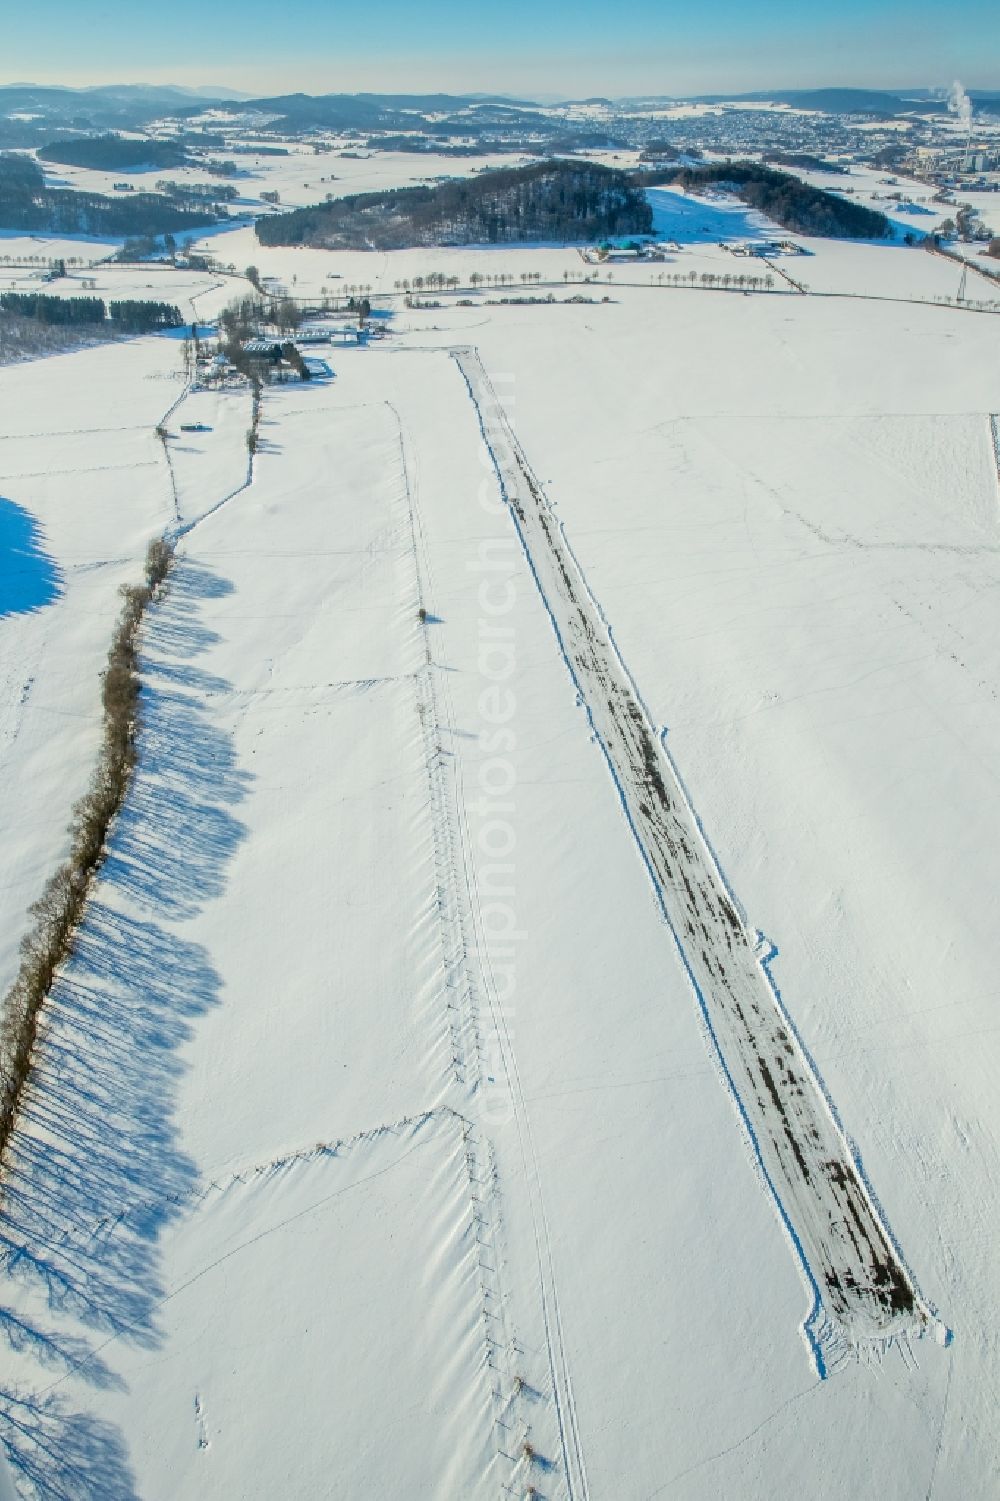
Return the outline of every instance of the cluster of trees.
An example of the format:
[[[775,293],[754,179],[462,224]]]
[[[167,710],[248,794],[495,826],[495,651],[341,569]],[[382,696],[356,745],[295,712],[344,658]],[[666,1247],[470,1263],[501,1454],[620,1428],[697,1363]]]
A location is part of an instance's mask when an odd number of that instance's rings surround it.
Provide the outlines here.
[[[237,155],[249,155],[271,157],[287,157],[291,154],[289,148],[282,146],[264,145],[256,141],[249,143],[238,144],[233,142],[228,142],[221,136],[211,144],[220,145],[226,145],[228,150]],[[320,146],[314,143],[313,149],[316,154],[321,150]],[[322,146],[323,150],[330,150],[330,146]]]
[[[300,326],[302,319],[301,309],[294,299],[287,295],[283,295],[273,299],[268,303],[266,314],[268,322],[282,332],[292,332]]]
[[[169,199],[180,202],[192,202],[210,204],[235,201],[239,196],[238,189],[230,185],[179,182],[168,179],[161,179],[156,182],[156,191]]]
[[[639,157],[640,161],[648,162],[665,161],[676,161],[681,153],[670,141],[664,138],[653,138],[647,142],[640,152]]]
[[[109,323],[71,325],[67,324],[51,325],[0,309],[0,365],[33,358],[120,337],[122,333]]]
[[[180,326],[183,320],[177,307],[163,302],[140,300],[113,301],[108,307],[100,297],[80,297],[62,298],[46,294],[3,292],[0,296],[0,310],[52,326],[101,325],[108,319],[114,328],[125,333],[139,333]]]
[[[821,158],[809,153],[777,150],[764,153],[764,161],[770,164],[845,176],[848,170],[844,165]]]
[[[298,374],[301,380],[306,381],[311,379],[311,372],[300,351],[294,343],[287,341],[280,346],[281,358]]]
[[[695,192],[710,186],[723,187],[788,230],[798,233],[832,238],[883,239],[892,237],[892,228],[885,214],[808,185],[794,176],[752,162],[725,162],[702,167],[639,174],[644,187],[676,184]]]
[[[125,170],[138,171],[179,166],[189,162],[189,156],[182,146],[171,140],[162,140],[145,137],[128,137],[113,132],[102,135],[52,142],[38,149],[38,157],[47,162],[101,170]]]
[[[274,327],[284,334],[293,331],[301,324],[302,312],[295,300],[286,295],[270,299],[260,295],[250,295],[231,300],[218,316],[219,333],[227,354],[231,347],[259,334],[264,327]],[[257,270],[249,266],[248,272]]]
[[[937,229],[936,234],[947,239],[956,237],[964,242],[979,241],[988,242],[991,238],[989,229],[983,224],[978,209],[969,204],[963,204],[957,207],[954,219],[946,218]]]
[[[433,187],[415,187],[351,196],[256,221],[257,238],[264,244],[302,244],[343,248],[386,249],[409,246],[547,240],[566,242],[652,231],[652,214],[639,181],[623,172],[588,162],[554,160],[516,168],[485,172],[473,178],[448,181]]]
[[[23,194],[29,196],[34,193],[39,192],[44,188],[44,172],[32,158],[14,153],[1,153],[0,158],[0,194]]]
[[[184,321],[179,309],[175,305],[153,300],[125,300],[111,302],[107,310],[112,324],[129,333],[144,333],[166,328],[180,327]]]
[[[173,138],[178,145],[185,148],[193,148],[197,150],[220,149],[227,146],[227,137],[220,132],[213,132],[198,129],[183,131],[177,134]]]
[[[45,294],[5,292],[0,294],[0,310],[26,318],[32,318],[51,325],[73,325],[103,323],[107,315],[107,309],[103,299],[96,297],[81,297],[63,298]]]
[[[257,334],[266,320],[266,304],[262,296],[246,296],[231,300],[220,313],[217,321],[220,338],[226,353],[230,354],[231,347],[238,347],[241,342]]]
[[[401,153],[472,154],[476,148],[465,146],[455,147],[432,137],[422,132],[411,134],[387,134],[370,138],[365,142],[367,149]]]
[[[137,194],[127,199],[115,200],[103,195],[62,190],[48,190],[31,204],[31,210],[12,220],[5,205],[0,207],[5,227],[116,238],[121,235],[159,235],[165,232],[193,230],[205,227],[215,222],[215,215],[206,212],[185,210],[156,195]]]
[[[114,255],[113,259],[124,264],[133,264],[158,257],[163,249],[175,252],[176,242],[172,235],[168,234],[163,237],[162,247],[159,237],[154,235],[132,236],[126,238],[123,244]]]

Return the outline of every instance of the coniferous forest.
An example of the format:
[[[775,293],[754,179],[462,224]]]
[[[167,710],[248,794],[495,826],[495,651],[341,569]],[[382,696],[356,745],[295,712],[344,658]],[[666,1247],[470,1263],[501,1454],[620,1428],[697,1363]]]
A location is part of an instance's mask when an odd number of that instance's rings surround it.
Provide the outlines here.
[[[797,177],[753,162],[725,162],[695,168],[669,169],[641,174],[644,186],[677,185],[691,191],[713,186],[730,188],[743,202],[765,214],[781,226],[795,233],[831,238],[882,239],[892,237],[892,229],[886,216],[880,212],[809,185]]]
[[[102,324],[107,318],[119,330],[130,333],[141,333],[181,326],[183,319],[178,307],[164,302],[149,300],[118,300],[106,305],[103,299],[91,296],[71,297],[66,298],[47,294],[4,292],[0,294],[0,311],[54,326],[72,326]]]
[[[494,171],[429,187],[413,187],[350,196],[257,221],[256,232],[261,243],[385,249],[424,245],[590,240],[607,236],[650,233],[653,217],[641,186],[626,172],[583,161],[556,160]]]
[[[186,151],[173,140],[161,140],[108,133],[103,135],[51,142],[41,147],[37,152],[39,159],[49,162],[100,170],[149,170],[155,168],[163,169],[182,165],[189,159]]]

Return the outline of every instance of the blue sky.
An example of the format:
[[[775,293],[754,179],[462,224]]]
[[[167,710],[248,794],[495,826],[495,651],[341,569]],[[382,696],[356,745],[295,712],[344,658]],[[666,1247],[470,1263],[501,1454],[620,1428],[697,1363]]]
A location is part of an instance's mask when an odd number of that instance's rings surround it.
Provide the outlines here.
[[[509,0],[491,5],[462,0],[375,0],[349,4],[336,0],[173,0],[154,6],[135,0],[99,0],[82,7],[77,0],[0,0],[5,81],[76,83],[140,81],[224,85],[253,92],[478,89],[550,95],[680,93],[831,84],[947,86],[957,76],[969,87],[1000,87],[1000,24],[995,0],[920,1],[907,5],[890,0],[664,0]]]

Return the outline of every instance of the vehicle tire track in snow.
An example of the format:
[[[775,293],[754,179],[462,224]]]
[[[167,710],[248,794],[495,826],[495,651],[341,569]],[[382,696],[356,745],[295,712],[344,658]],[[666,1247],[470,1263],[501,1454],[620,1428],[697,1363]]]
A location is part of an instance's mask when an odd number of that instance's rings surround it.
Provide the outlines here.
[[[932,1317],[898,1251],[831,1104],[772,982],[763,943],[739,909],[714,858],[672,760],[658,738],[569,545],[510,428],[475,350],[457,350],[453,355],[465,379],[525,554],[654,886],[692,984],[726,1082],[814,1299],[802,1327],[820,1376],[826,1373],[830,1356],[924,1331]]]

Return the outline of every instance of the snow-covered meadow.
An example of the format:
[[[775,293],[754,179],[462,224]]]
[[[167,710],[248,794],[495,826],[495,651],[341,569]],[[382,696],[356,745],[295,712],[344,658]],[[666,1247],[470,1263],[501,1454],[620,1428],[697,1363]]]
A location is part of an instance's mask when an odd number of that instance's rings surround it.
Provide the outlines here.
[[[995,316],[921,303],[948,290],[953,268],[916,249],[824,245],[778,263],[834,298],[657,287],[658,265],[602,271],[595,304],[402,308],[395,285],[425,271],[539,273],[548,282],[584,268],[576,250],[519,248],[354,255],[260,247],[241,229],[211,240],[220,261],[256,265],[306,297],[353,282],[387,295],[394,333],[368,348],[325,350],[334,379],[267,389],[251,484],[246,481],[246,393],[189,393],[154,434],[182,387],[178,339],[150,338],[4,369],[0,486],[10,538],[0,650],[9,701],[3,753],[5,982],[32,896],[57,858],[98,741],[100,670],[118,599],[152,534],[181,533],[173,577],[144,624],[141,762],[71,958],[54,989],[6,1188],[2,1428],[23,1494],[112,1498],[243,1495],[598,1498],[963,1497],[986,1494],[998,1461],[991,1400],[1000,1378],[995,1193],[1000,1164],[992,862],[998,840],[1000,488],[990,420],[1000,409]],[[683,785],[704,870],[716,871],[787,1027],[799,1080],[860,1181],[918,1300],[876,1336],[841,1321],[759,1139],[761,1114],[720,1052],[689,938],[657,884],[580,659],[532,530],[504,497],[540,517],[574,580],[600,651],[618,654],[667,773]],[[673,203],[677,269],[741,270],[707,218],[683,238]],[[204,316],[244,283],[161,272]],[[516,436],[527,472],[513,481],[502,462],[499,428]],[[496,394],[493,416],[474,403],[473,352]],[[110,289],[144,273],[99,267]]]
[[[395,152],[369,151],[352,141],[330,141],[334,149],[317,152],[309,145],[292,141],[283,147],[287,155],[254,154],[252,140],[236,144],[250,148],[235,155],[222,146],[212,155],[236,162],[236,175],[220,178],[200,163],[142,171],[124,169],[106,170],[42,162],[48,186],[113,195],[116,183],[127,182],[134,192],[152,192],[159,179],[198,186],[231,185],[240,195],[231,205],[233,215],[268,212],[268,205],[260,196],[262,192],[277,192],[284,207],[320,202],[328,194],[339,196],[427,182],[443,175],[464,175],[470,170],[518,164],[523,158],[486,153],[472,158],[456,158],[429,152]]]

